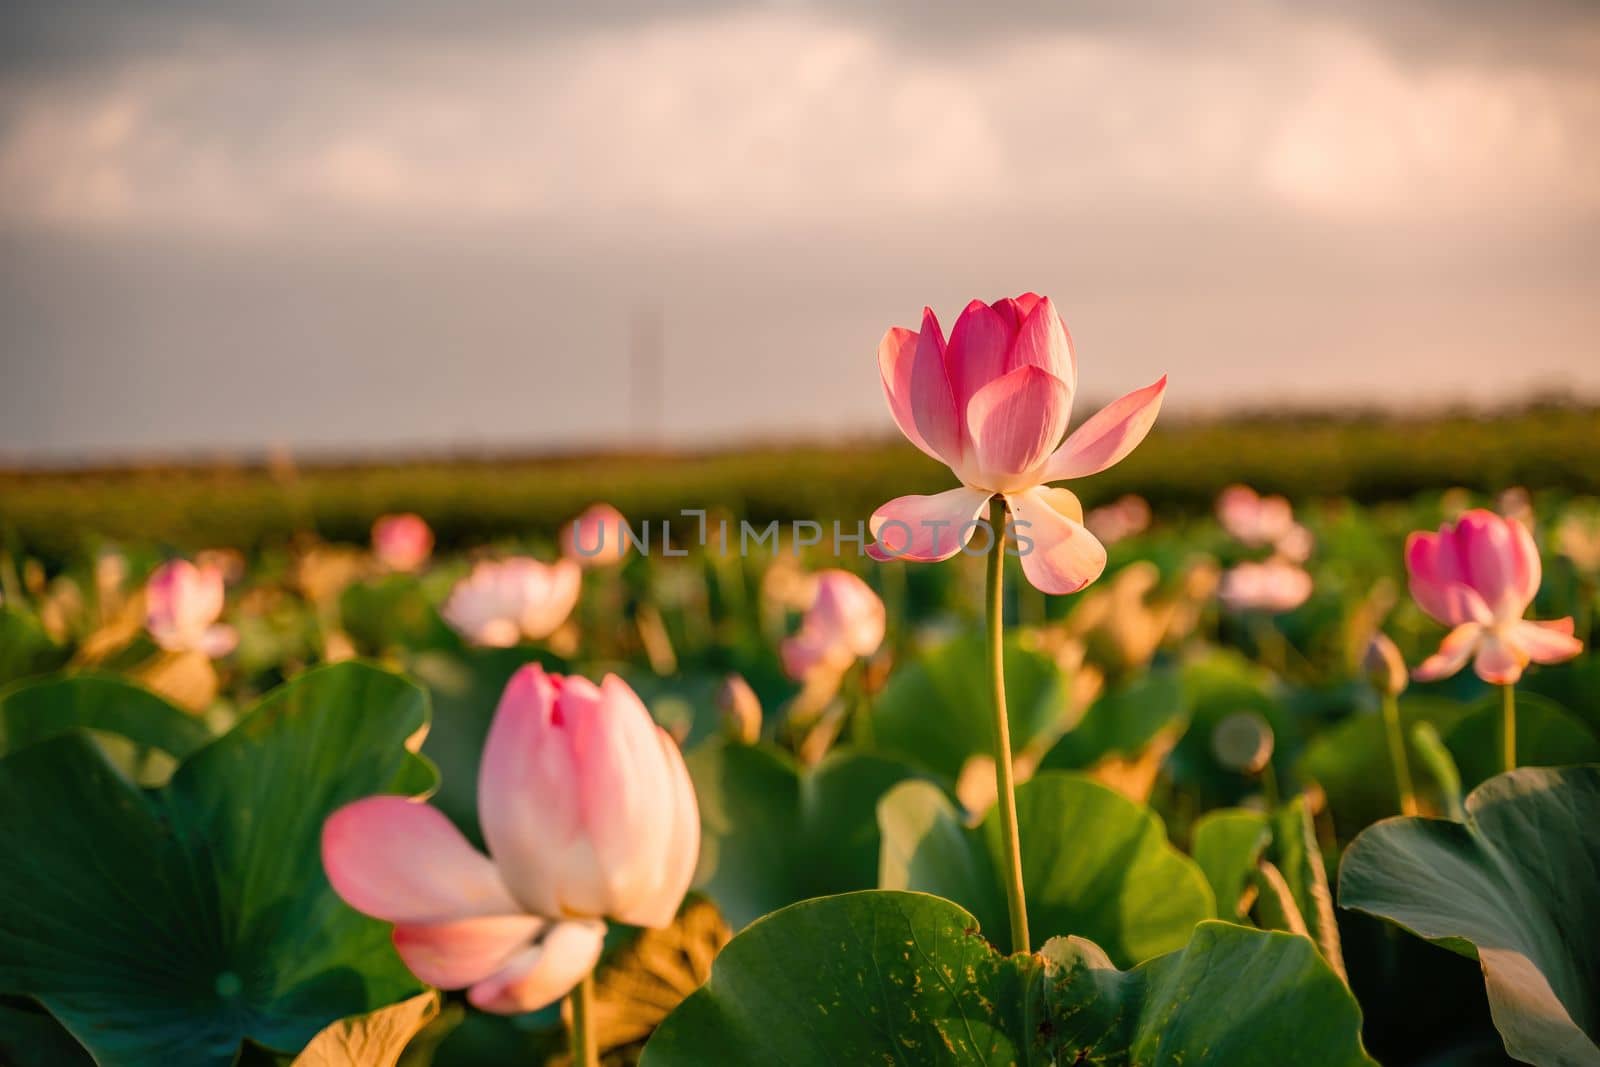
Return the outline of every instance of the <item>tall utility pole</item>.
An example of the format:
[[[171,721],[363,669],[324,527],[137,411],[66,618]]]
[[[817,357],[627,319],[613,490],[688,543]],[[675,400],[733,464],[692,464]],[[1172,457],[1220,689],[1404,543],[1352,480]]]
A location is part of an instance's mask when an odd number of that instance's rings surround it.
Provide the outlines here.
[[[659,306],[641,306],[634,311],[631,324],[630,355],[629,405],[630,418],[629,435],[634,442],[641,445],[659,445],[663,427],[665,376],[663,323]]]

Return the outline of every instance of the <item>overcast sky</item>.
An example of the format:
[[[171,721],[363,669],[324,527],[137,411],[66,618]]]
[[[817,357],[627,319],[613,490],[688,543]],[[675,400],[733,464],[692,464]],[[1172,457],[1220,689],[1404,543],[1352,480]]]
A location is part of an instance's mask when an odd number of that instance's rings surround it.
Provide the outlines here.
[[[679,443],[888,428],[874,360],[885,327],[916,324],[926,302],[949,323],[965,300],[1035,289],[1055,297],[1078,342],[1084,395],[1104,399],[1170,371],[1172,410],[1363,401],[1407,407],[1600,389],[1600,14],[1590,4],[1254,0],[1214,6],[1138,4],[835,2],[378,3],[10,2],[0,10],[0,461],[194,450],[590,447],[658,436]],[[630,345],[657,320],[665,377],[658,405],[630,396]]]

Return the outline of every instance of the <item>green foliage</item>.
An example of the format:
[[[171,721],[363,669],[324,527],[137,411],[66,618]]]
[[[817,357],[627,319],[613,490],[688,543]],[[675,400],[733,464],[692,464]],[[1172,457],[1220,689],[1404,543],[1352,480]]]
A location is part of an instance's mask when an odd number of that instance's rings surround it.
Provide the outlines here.
[[[1233,1067],[1373,1067],[1360,1046],[1360,1010],[1306,940],[1213,922],[1202,923],[1184,948],[1127,972],[1118,971],[1091,942],[1054,938],[1039,955],[1001,956],[982,938],[975,918],[947,900],[921,894],[878,891],[831,897],[794,905],[754,923],[721,953],[708,983],[679,1006],[647,1044],[641,1067],[784,1065],[830,1067],[838,1064],[1021,1065],[1090,1064],[1120,1067],[1226,1063]]]
[[[0,759],[0,852],[26,861],[0,864],[0,991],[37,998],[107,1067],[230,1064],[245,1038],[270,1048],[294,1052],[332,1020],[392,1003],[419,988],[388,945],[388,926],[357,914],[337,900],[322,873],[318,844],[323,820],[341,804],[378,792],[417,794],[432,787],[433,770],[403,747],[406,739],[427,722],[427,698],[412,683],[352,662],[314,671],[275,691],[226,735],[188,755],[163,789],[147,793],[130,786],[81,734],[67,732],[38,742]],[[93,702],[72,699],[72,679],[58,692],[65,710]]]
[[[1600,767],[1551,768],[1522,768],[1491,779],[1468,796],[1466,822],[1409,818],[1390,819],[1365,830],[1346,852],[1338,879],[1341,905],[1384,917],[1430,940],[1479,958],[1496,1027],[1513,1058],[1550,1067],[1600,1064],[1600,973],[1594,966],[1594,947],[1600,940],[1600,802]]]
[[[687,761],[699,801],[702,823],[701,858],[695,884],[715,901],[735,930],[769,912],[802,899],[874,886],[877,877],[880,840],[875,807],[884,792],[917,772],[904,763],[875,754],[837,749],[814,767],[801,769],[787,754],[769,745],[743,745],[716,738],[688,754]]]
[[[1169,844],[1158,816],[1107,787],[1077,775],[1049,771],[1017,787],[1018,818],[1030,931],[1090,937],[1121,965],[1129,965],[1184,944],[1196,922],[1214,916],[1214,898],[1199,867]],[[883,849],[878,884],[883,888],[927,891],[952,899],[976,915],[998,945],[1008,947],[1005,895],[999,874],[1003,848],[998,813],[993,809],[978,828],[969,830],[942,792],[926,782],[897,785],[879,804]]]

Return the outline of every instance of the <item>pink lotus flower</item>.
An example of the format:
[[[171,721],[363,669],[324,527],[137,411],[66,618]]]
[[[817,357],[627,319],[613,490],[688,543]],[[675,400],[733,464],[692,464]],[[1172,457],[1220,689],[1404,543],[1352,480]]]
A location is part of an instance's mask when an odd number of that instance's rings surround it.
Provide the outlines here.
[[[871,656],[880,646],[885,635],[886,612],[882,601],[860,577],[847,571],[832,569],[818,573],[815,580],[815,596],[803,619],[799,632],[782,643],[781,654],[786,673],[800,681],[818,673],[841,674],[859,658]]]
[[[1151,519],[1151,511],[1147,502],[1140,496],[1128,494],[1111,503],[1090,511],[1084,519],[1085,526],[1104,544],[1109,545],[1138,535],[1148,529]]]
[[[549,565],[527,557],[515,557],[501,561],[477,563],[469,576],[456,583],[440,612],[448,623],[471,644],[490,647],[512,647],[522,639],[539,640],[549,636],[568,618],[576,604],[581,584],[581,570],[575,562],[564,559]]]
[[[552,921],[528,910],[509,890],[494,861],[478,852],[443,814],[421,802],[399,796],[373,796],[337,810],[324,824],[321,847],[324,867],[334,891],[353,909],[394,925],[393,944],[404,963],[421,981],[445,989],[468,988],[468,1000],[482,1010],[509,1014],[536,1010],[559,999],[593,969],[602,947],[606,925],[599,920]]]
[[[1262,562],[1247,562],[1239,564],[1223,574],[1219,588],[1219,596],[1225,606],[1234,611],[1260,611],[1275,614],[1291,611],[1305,602],[1313,591],[1313,581],[1309,573],[1290,561],[1275,558]]]
[[[155,642],[168,651],[198,651],[211,658],[224,656],[238,644],[234,628],[217,622],[224,605],[224,582],[222,572],[214,566],[199,567],[186,560],[178,559],[162,564],[148,579],[146,587],[146,626]]]
[[[947,344],[933,311],[925,308],[921,333],[901,328],[888,330],[878,350],[882,382],[895,423],[913,444],[952,469],[962,486],[936,495],[897,497],[874,512],[869,525],[877,542],[867,551],[874,559],[944,560],[959,552],[975,532],[993,495],[1004,494],[1016,527],[1023,570],[1029,581],[1046,593],[1073,593],[1102,574],[1107,558],[1102,544],[1084,527],[1076,496],[1046,483],[1095,475],[1125,458],[1145,436],[1158,414],[1167,378],[1112,402],[1064,440],[1078,377],[1069,335],[1049,299],[1030,293],[990,305],[975,300],[960,314]]]
[[[1223,490],[1217,499],[1216,508],[1217,517],[1226,532],[1247,547],[1262,547],[1275,544],[1290,534],[1295,525],[1292,508],[1288,500],[1281,496],[1259,496],[1250,486],[1234,485]]]
[[[596,503],[586,509],[563,529],[561,537],[563,556],[585,567],[597,567],[617,564],[627,557],[629,549],[629,533],[625,517],[614,507],[605,503]]]
[[[384,515],[373,524],[372,541],[374,553],[380,562],[391,570],[404,573],[418,570],[428,559],[434,546],[434,535],[421,516],[411,513]]]
[[[1531,621],[1523,618],[1543,578],[1541,560],[1531,534],[1521,523],[1475,508],[1435,532],[1414,532],[1407,540],[1406,557],[1411,595],[1428,615],[1452,628],[1439,649],[1412,673],[1418,681],[1431,681],[1457,673],[1471,657],[1478,677],[1493,684],[1514,684],[1530,662],[1559,663],[1580,654],[1583,645],[1574,635],[1571,617],[1550,621]]]
[[[507,687],[488,736],[479,781],[480,817],[487,845],[515,897],[536,914],[567,918],[611,917],[627,924],[661,927],[672,921],[692,878],[699,852],[700,824],[695,793],[677,744],[653,720],[635,693],[619,677],[607,676],[598,687],[584,678],[547,675],[537,664],[520,669]]]

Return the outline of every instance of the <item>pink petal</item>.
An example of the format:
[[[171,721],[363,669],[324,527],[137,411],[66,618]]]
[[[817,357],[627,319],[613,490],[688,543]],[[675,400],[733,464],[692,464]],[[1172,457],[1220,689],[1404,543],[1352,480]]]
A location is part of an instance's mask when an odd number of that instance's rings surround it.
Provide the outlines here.
[[[430,924],[396,924],[393,935],[394,945],[403,962],[423,982],[446,990],[464,988],[494,975],[530,944],[548,925],[545,920],[532,915],[514,914]]]
[[[1574,625],[1571,616],[1559,620],[1543,621],[1522,621],[1512,628],[1509,638],[1531,662],[1545,664],[1551,664],[1563,662],[1580,654],[1584,647],[1582,641],[1573,636]]]
[[[440,811],[401,796],[375,796],[351,803],[334,812],[324,824],[321,842],[323,865],[335,892],[353,908],[375,918],[397,923],[427,923],[471,917],[517,914],[524,910],[510,897],[492,861],[475,850]]]
[[[502,1014],[518,1014],[537,1010],[558,1000],[595,968],[603,945],[605,926],[602,922],[561,922],[552,926],[540,942],[517,955],[497,974],[472,986],[468,994],[469,1001],[480,1010]]]
[[[1077,383],[1077,369],[1069,333],[1049,298],[1035,298],[1032,307],[1025,312],[1007,363],[1008,370],[1027,365],[1037,366],[1062,380],[1068,389],[1069,401]],[[1018,298],[1018,310],[1022,309],[1022,298]]]
[[[1007,322],[1007,317],[981,301],[974,300],[963,310],[952,331],[945,357],[957,411],[965,412],[971,400],[980,389],[1006,372],[1008,356],[1017,325]]]
[[[1526,611],[1537,593],[1542,579],[1542,565],[1537,546],[1529,529],[1519,521],[1506,519],[1512,537],[1509,582],[1509,601],[1519,606],[1517,612],[1519,616]]]
[[[591,887],[595,879],[592,855],[583,842],[578,784],[579,770],[575,765],[569,736],[554,722],[557,706],[557,680],[532,663],[515,673],[502,695],[483,750],[478,781],[479,817],[486,843],[507,888],[524,910],[551,917],[564,917],[562,901],[577,881]],[[560,679],[561,685],[585,692],[596,688],[584,679]]]
[[[910,379],[910,411],[917,430],[935,457],[948,464],[956,463],[963,456],[965,439],[962,416],[965,405],[957,399],[947,359],[947,350],[942,330],[931,309],[925,307],[922,327],[914,353]]]
[[[1437,652],[1428,658],[1413,671],[1413,679],[1422,682],[1434,681],[1454,675],[1464,667],[1474,651],[1483,633],[1482,625],[1472,622],[1466,622],[1456,627],[1446,636]]]
[[[238,640],[237,631],[231,626],[223,624],[215,624],[206,629],[199,642],[199,651],[209,658],[218,659],[228,654],[237,646]]]
[[[917,428],[912,403],[912,373],[919,334],[901,327],[895,327],[888,330],[879,346],[879,365],[882,384],[891,413],[898,428],[911,443],[934,459],[946,462],[928,443]]]
[[[967,408],[968,431],[978,468],[994,480],[981,484],[997,484],[1033,470],[1053,449],[1066,429],[1071,403],[1071,391],[1064,382],[1037,366],[1027,365],[1014,369],[980,389]]]
[[[1498,635],[1490,633],[1480,642],[1474,662],[1474,670],[1482,680],[1491,684],[1510,685],[1519,680],[1528,661],[1520,649]]]
[[[1503,619],[1520,617],[1527,607],[1527,602],[1519,600],[1515,581],[1519,565],[1526,566],[1517,547],[1513,527],[1518,525],[1483,509],[1474,509],[1461,516],[1455,526],[1453,535],[1457,561],[1462,565],[1465,584],[1479,594],[1495,617]]]
[[[955,555],[971,536],[988,505],[990,494],[964,486],[929,496],[908,495],[891,500],[873,513],[869,525],[876,542],[866,550],[874,560],[887,561],[898,559],[926,562],[940,561]]]
[[[1429,532],[1414,532],[1408,537],[1405,553],[1410,591],[1420,607],[1438,622],[1454,627],[1469,621],[1486,624],[1492,620],[1492,613],[1480,595],[1466,584],[1453,537]]]
[[[1089,476],[1109,468],[1130,454],[1145,437],[1158,415],[1168,379],[1164,376],[1151,385],[1127,394],[1103,408],[1072,433],[1047,462],[1041,477],[1046,482]]]
[[[668,925],[674,918],[693,880],[700,856],[701,823],[697,799],[692,782],[678,746],[665,731],[658,731],[658,740],[665,751],[664,758],[669,768],[672,794],[670,805],[673,815],[667,839],[667,857],[661,880],[656,913],[643,915],[643,925],[662,927]]]
[[[1081,523],[1081,506],[1076,506],[1077,519],[1069,516],[1077,503],[1075,497],[1066,490],[1037,487],[1021,493],[1007,494],[1024,574],[1035,587],[1048,594],[1066,594],[1079,591],[1100,576],[1106,565],[1106,549]]]

